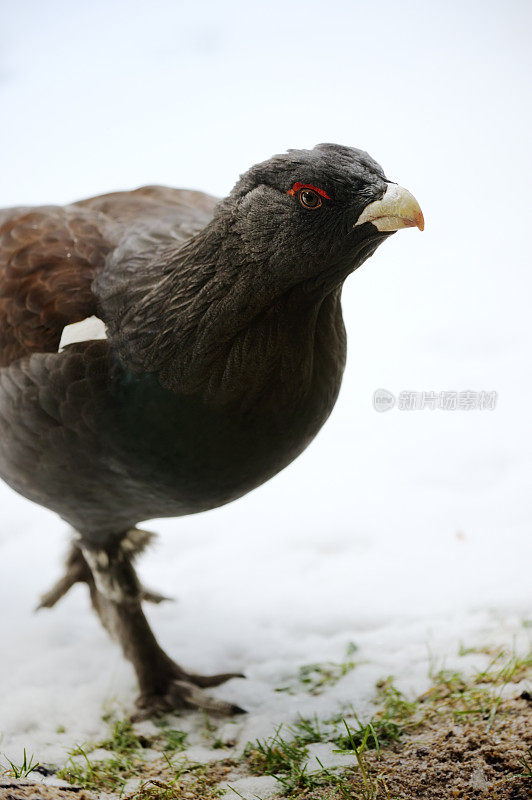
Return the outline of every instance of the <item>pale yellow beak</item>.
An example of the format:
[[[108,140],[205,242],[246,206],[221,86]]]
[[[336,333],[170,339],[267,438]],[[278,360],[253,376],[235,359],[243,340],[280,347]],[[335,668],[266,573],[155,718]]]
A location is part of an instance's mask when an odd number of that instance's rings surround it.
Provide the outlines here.
[[[410,192],[399,185],[390,183],[382,199],[369,204],[364,210],[356,222],[355,226],[370,222],[381,232],[390,232],[409,227],[417,227],[422,231],[424,227],[424,218],[418,202]]]

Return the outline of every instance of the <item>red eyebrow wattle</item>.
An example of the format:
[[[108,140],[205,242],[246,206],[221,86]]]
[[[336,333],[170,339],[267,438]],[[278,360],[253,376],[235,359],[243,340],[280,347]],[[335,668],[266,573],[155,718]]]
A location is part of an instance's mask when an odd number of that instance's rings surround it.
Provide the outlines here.
[[[323,190],[313,185],[309,184],[304,184],[296,181],[291,189],[287,191],[287,195],[293,196],[302,189],[309,189],[314,191],[323,197],[330,200],[330,196]]]

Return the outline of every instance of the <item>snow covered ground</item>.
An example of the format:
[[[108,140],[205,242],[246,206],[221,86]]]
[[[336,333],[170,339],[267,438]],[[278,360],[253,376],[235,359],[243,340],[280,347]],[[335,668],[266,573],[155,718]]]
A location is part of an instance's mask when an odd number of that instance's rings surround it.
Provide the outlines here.
[[[190,519],[155,521],[144,526],[162,534],[158,545],[140,563],[144,582],[179,599],[177,603],[147,609],[162,644],[184,665],[200,671],[243,670],[247,676],[215,691],[251,711],[236,723],[241,741],[268,733],[275,722],[293,720],[297,713],[327,716],[351,704],[363,713],[378,679],[392,673],[405,690],[422,691],[430,659],[453,665],[460,644],[527,642],[523,621],[532,618],[530,578],[532,502],[530,192],[530,7],[524,3],[433,3],[429,17],[425,3],[364,5],[348,2],[313,2],[248,7],[237,3],[95,2],[85,6],[52,0],[44,6],[31,0],[4,8],[0,84],[2,115],[0,204],[59,202],[122,187],[159,182],[226,193],[241,170],[276,151],[329,140],[364,147],[420,199],[427,230],[398,232],[346,285],[344,306],[349,345],[348,367],[340,399],[329,422],[306,453],[273,481],[231,506]],[[131,710],[135,690],[133,674],[90,611],[85,589],[77,586],[53,611],[32,614],[38,596],[57,578],[68,532],[59,520],[1,486],[0,491],[0,751],[19,760],[24,747],[42,761],[60,762],[71,745],[103,734],[102,709],[114,703]],[[393,391],[497,391],[496,410],[373,410],[371,397],[377,387]],[[343,660],[350,641],[357,645],[355,669],[318,697],[274,691],[295,681],[301,664]]]

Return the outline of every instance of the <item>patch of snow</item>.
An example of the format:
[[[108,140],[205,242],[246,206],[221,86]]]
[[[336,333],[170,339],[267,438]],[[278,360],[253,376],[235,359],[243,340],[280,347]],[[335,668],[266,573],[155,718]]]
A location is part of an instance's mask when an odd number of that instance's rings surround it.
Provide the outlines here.
[[[220,788],[225,790],[225,796],[227,799],[240,797],[244,800],[269,800],[279,794],[282,790],[282,784],[273,777],[269,776],[259,776],[257,777],[245,777],[234,781],[224,782],[220,783]]]
[[[327,769],[334,769],[338,767],[348,767],[353,765],[353,759],[354,755],[352,751],[334,752],[339,750],[329,743],[322,742],[310,744],[307,747],[309,757],[306,763],[306,768],[309,773],[319,771],[323,767]]]

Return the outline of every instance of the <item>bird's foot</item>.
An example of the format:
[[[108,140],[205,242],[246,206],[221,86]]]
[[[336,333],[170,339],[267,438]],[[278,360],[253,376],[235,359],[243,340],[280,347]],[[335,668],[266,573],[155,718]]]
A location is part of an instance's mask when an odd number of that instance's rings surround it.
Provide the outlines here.
[[[211,697],[203,691],[207,687],[217,686],[234,677],[245,677],[236,673],[226,673],[209,676],[204,676],[186,672],[166,654],[159,645],[142,610],[141,601],[146,598],[158,603],[167,598],[141,588],[132,560],[150,542],[151,535],[134,528],[117,542],[106,548],[87,547],[80,543],[80,556],[88,574],[79,579],[86,580],[89,586],[91,601],[104,626],[121,645],[125,656],[131,661],[136,673],[140,689],[140,694],[134,719],[142,719],[181,708],[198,708],[218,714],[232,714],[242,712],[236,705]],[[56,599],[64,593],[54,588],[51,593]]]
[[[140,720],[182,709],[201,709],[205,711],[221,715],[231,715],[245,713],[245,710],[234,704],[213,697],[203,691],[204,688],[217,686],[233,678],[241,678],[246,677],[240,673],[224,673],[207,676],[181,671],[176,664],[176,670],[169,677],[163,688],[151,689],[145,689],[136,701],[137,710],[133,716],[133,720]]]

